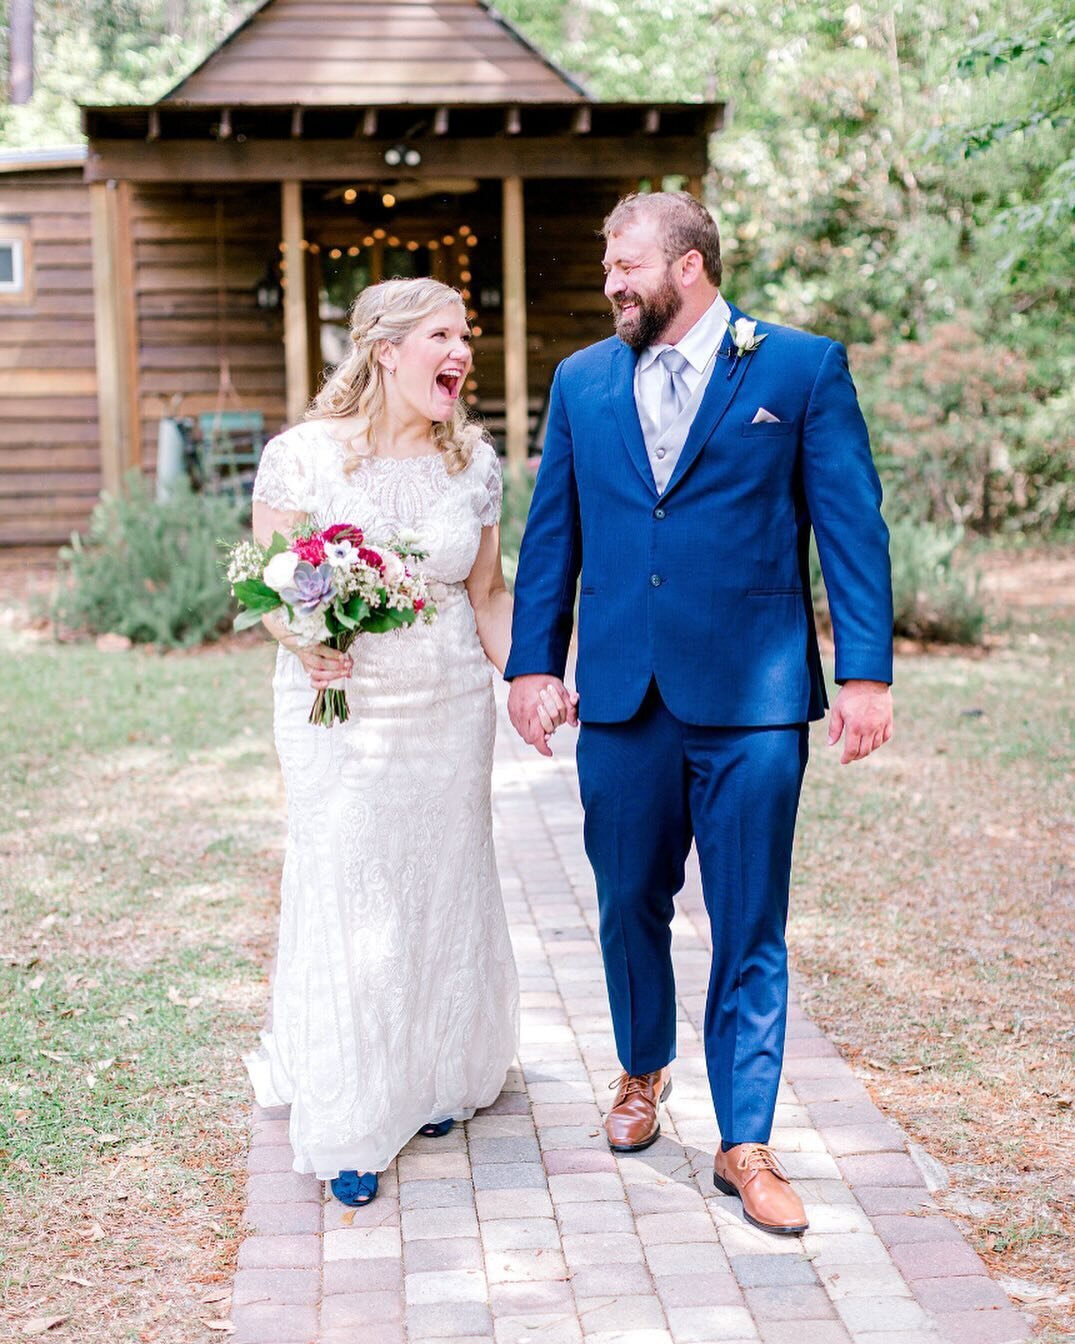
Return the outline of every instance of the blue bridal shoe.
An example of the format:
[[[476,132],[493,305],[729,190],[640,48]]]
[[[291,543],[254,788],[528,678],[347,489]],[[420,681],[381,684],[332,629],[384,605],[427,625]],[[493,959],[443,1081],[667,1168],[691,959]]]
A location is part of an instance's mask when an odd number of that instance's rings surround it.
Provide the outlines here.
[[[432,1122],[422,1126],[418,1132],[420,1136],[429,1137],[443,1137],[451,1130],[454,1124],[454,1120],[450,1118],[439,1122]]]
[[[337,1178],[332,1179],[330,1184],[333,1195],[343,1204],[354,1207],[359,1207],[369,1204],[378,1193],[378,1174],[374,1172],[341,1171]]]

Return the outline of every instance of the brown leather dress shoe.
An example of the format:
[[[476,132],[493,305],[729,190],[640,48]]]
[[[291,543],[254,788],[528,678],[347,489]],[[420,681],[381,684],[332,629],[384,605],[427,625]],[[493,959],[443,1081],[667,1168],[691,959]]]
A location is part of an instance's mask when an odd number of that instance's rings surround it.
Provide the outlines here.
[[[615,1101],[605,1120],[605,1127],[610,1149],[615,1153],[631,1153],[646,1149],[659,1138],[660,1128],[658,1114],[659,1106],[671,1093],[671,1081],[663,1069],[636,1077],[624,1073],[609,1086],[617,1089]]]
[[[809,1227],[803,1204],[791,1187],[789,1179],[768,1146],[760,1143],[742,1143],[727,1151],[717,1150],[714,1166],[714,1186],[724,1194],[738,1196],[741,1200],[745,1219],[755,1227],[779,1235],[800,1235]]]

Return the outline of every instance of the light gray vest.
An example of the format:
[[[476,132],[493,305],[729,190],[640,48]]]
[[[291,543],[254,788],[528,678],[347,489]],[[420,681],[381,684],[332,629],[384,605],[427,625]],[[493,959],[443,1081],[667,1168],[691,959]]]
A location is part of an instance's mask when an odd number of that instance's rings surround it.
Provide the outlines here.
[[[703,399],[716,363],[717,352],[715,349],[693,393],[688,399],[678,415],[662,434],[641,404],[637,408],[654,482],[659,494],[664,492],[673,473],[695,417]]]

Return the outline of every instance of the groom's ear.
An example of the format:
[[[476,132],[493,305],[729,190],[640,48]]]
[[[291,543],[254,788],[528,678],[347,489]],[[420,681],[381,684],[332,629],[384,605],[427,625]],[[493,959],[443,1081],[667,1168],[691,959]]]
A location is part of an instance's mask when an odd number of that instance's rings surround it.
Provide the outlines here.
[[[680,260],[680,271],[681,283],[686,286],[692,285],[705,275],[704,261],[699,251],[693,249],[685,253]]]

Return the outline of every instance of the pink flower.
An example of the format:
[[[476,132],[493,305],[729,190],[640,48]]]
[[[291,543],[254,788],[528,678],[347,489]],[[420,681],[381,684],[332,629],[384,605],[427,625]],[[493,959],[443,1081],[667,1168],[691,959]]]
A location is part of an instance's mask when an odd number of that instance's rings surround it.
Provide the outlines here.
[[[419,598],[414,600],[413,608],[416,613],[420,613],[426,605],[424,599]]]
[[[380,554],[366,547],[358,547],[358,555],[361,561],[373,568],[383,572],[384,563]]]
[[[316,533],[308,537],[298,538],[290,545],[289,549],[305,561],[316,567],[325,562],[325,545],[321,535]]]
[[[324,542],[328,544],[340,541],[349,541],[356,547],[361,545],[363,541],[363,535],[362,530],[348,523],[342,523],[333,525],[323,530],[320,534]]]

